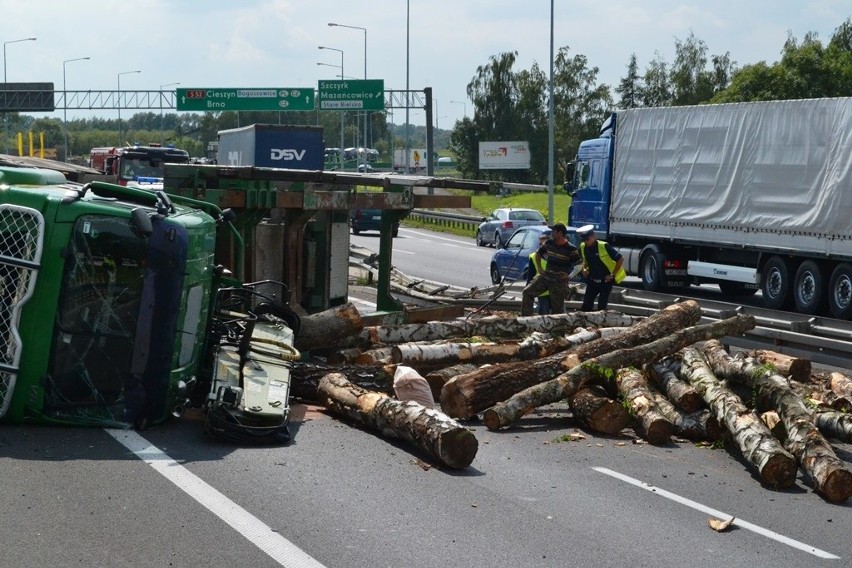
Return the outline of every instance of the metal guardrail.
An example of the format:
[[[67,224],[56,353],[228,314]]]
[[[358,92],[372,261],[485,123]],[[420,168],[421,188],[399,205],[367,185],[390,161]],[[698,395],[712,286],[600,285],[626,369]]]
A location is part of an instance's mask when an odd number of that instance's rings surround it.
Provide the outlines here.
[[[440,227],[444,227],[459,228],[470,231],[471,236],[474,235],[483,218],[482,216],[474,216],[432,211],[419,209],[412,209],[407,218],[413,220]]]

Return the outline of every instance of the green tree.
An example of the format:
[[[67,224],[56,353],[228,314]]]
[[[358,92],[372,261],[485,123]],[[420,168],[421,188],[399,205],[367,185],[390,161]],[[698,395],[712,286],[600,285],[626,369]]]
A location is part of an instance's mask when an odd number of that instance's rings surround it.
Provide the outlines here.
[[[673,98],[671,82],[669,78],[668,66],[663,57],[657,52],[655,52],[655,57],[649,64],[645,71],[643,79],[644,83],[644,89],[642,95],[642,100],[643,106],[654,107],[671,106]]]
[[[623,77],[615,91],[621,97],[617,107],[624,109],[640,107],[642,103],[644,87],[642,83],[642,79],[638,72],[637,56],[634,51],[631,55],[627,68],[627,75]]]

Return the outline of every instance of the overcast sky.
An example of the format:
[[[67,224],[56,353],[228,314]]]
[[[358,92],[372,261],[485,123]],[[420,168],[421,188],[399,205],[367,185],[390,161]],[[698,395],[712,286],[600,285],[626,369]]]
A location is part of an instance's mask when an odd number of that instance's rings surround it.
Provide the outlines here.
[[[340,65],[340,53],[317,49],[321,45],[344,50],[344,76],[361,79],[364,75],[364,31],[327,26],[329,22],[367,28],[367,74],[370,79],[384,79],[386,89],[406,89],[406,64],[410,89],[432,88],[437,104],[438,127],[447,128],[473,109],[465,91],[478,66],[486,64],[490,56],[514,50],[519,54],[515,70],[528,69],[534,61],[548,71],[551,2],[546,0],[411,0],[408,58],[406,54],[406,0],[136,0],[132,1],[48,0],[0,0],[0,39],[4,44],[7,82],[54,82],[56,90],[63,90],[63,61],[86,56],[92,59],[65,64],[67,90],[116,90],[118,73],[140,69],[142,73],[121,76],[122,90],[155,90],[166,84],[179,82],[181,87],[316,87],[318,79],[332,79],[340,70],[316,62]],[[685,40],[691,31],[707,44],[710,55],[728,52],[739,66],[761,61],[776,62],[789,31],[800,40],[811,30],[826,44],[836,28],[852,14],[850,0],[623,0],[603,1],[555,0],[555,45],[586,56],[590,66],[599,67],[599,81],[615,86],[624,74],[631,52],[636,54],[642,71],[657,51],[669,64],[673,61],[675,39]],[[423,111],[411,111],[411,123],[424,124]],[[403,123],[404,111],[396,110],[393,122]],[[68,117],[91,116],[89,112],[69,111]],[[6,44],[32,35],[38,40]],[[98,112],[109,118],[115,110]]]

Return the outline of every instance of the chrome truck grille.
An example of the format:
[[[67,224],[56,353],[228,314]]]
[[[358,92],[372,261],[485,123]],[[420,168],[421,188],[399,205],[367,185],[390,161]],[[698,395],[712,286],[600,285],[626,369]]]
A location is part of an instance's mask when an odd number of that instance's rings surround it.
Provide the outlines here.
[[[41,258],[44,228],[44,219],[38,210],[8,204],[0,204],[0,343],[0,407],[0,417],[4,416],[8,410],[18,374],[22,345],[19,331],[20,317],[23,306],[32,295]]]

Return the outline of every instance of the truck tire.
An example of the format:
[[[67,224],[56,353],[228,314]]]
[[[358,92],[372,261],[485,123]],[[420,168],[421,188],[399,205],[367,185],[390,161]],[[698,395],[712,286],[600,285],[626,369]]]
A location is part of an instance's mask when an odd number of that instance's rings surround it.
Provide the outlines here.
[[[830,311],[833,317],[846,320],[852,319],[852,264],[846,263],[840,263],[833,271],[829,280],[828,295],[828,302]]]
[[[657,292],[666,289],[666,279],[664,269],[664,265],[666,258],[663,253],[655,250],[648,250],[641,256],[640,267],[640,274],[644,289],[650,291]]]
[[[501,283],[502,278],[495,263],[491,264],[490,272],[491,280],[494,285]]]
[[[770,309],[785,309],[789,308],[792,302],[792,280],[787,262],[781,256],[771,256],[764,266],[761,273],[761,287],[764,305]]]
[[[485,247],[486,243],[484,242],[483,237],[481,231],[477,230],[475,238],[476,245],[480,247]]]
[[[727,296],[741,298],[753,296],[757,291],[757,287],[747,287],[743,282],[720,281],[718,284],[722,293]]]
[[[795,303],[796,311],[805,314],[813,315],[825,312],[826,287],[823,269],[816,261],[808,260],[801,263],[796,272],[793,289],[793,298]]]

